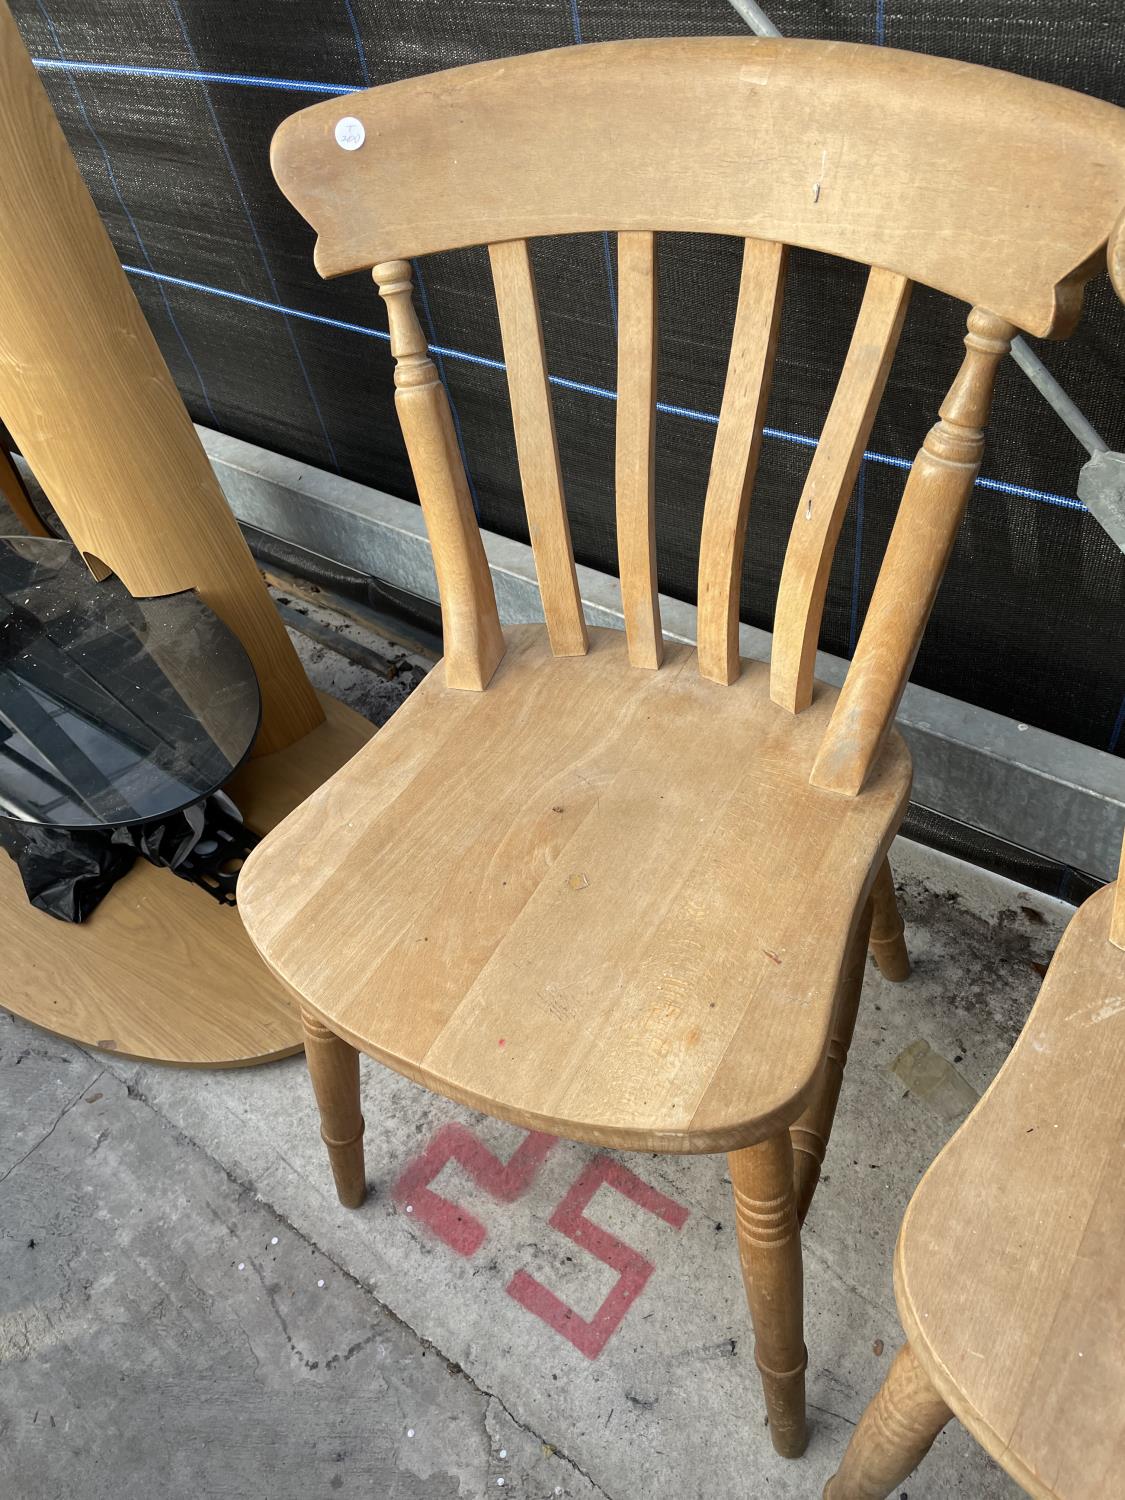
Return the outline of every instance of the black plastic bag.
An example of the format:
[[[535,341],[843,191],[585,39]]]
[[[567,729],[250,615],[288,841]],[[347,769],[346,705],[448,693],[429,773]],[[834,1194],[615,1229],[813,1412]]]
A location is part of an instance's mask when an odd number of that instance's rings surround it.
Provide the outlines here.
[[[112,830],[79,831],[58,829],[0,818],[0,842],[17,863],[28,899],[35,908],[69,923],[83,923],[115,883],[134,865],[136,850],[113,843]]]

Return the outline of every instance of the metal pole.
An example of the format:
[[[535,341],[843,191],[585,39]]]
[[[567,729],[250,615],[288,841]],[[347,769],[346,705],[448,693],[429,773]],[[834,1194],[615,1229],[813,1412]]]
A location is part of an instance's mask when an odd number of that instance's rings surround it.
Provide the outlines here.
[[[1011,342],[1011,355],[1019,367],[1091,457],[1079,475],[1078,493],[1089,511],[1125,553],[1125,455],[1110,452],[1106,443],[1021,335]],[[783,35],[755,0],[729,0],[730,5],[758,36],[777,38]]]
[[[1092,457],[1107,450],[1108,446],[1074,402],[1022,337],[1018,336],[1011,341],[1011,355],[1022,371],[1048,402],[1071,432]]]
[[[1111,453],[1109,446],[1070,398],[1025,338],[1018,335],[1011,342],[1011,355],[1031,383],[1089,454],[1089,462],[1082,466],[1079,476],[1079,495],[1091,514],[1125,553],[1125,453]],[[751,0],[729,0],[730,5],[757,36],[781,36],[763,8]]]
[[[782,35],[772,21],[754,0],[730,0],[730,4],[751,29],[760,36],[769,37],[778,37]]]

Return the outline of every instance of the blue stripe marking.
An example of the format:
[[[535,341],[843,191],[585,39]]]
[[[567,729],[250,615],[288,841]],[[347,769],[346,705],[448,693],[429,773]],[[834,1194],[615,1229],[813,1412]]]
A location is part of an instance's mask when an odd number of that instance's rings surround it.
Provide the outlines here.
[[[1108,744],[1108,748],[1111,753],[1116,751],[1122,733],[1125,728],[1125,698],[1123,698]]]
[[[32,58],[35,68],[45,71],[63,71],[67,73],[146,78],[168,81],[182,81],[200,84],[222,84],[333,96],[363,91],[360,86],[229,72],[82,61],[63,58],[60,47],[60,59],[37,57]]]
[[[218,421],[201,370],[171,308],[171,304],[155,270],[144,240],[120,188],[106,147],[92,124],[80,91],[67,63],[61,62],[55,65],[67,74],[67,79],[84,124],[100,153],[111,187],[136,239],[140,251],[153,276],[158,282],[159,292],[171,327],[194,373],[211,420],[217,427]],[[49,30],[61,58],[64,50],[57,29],[42,0],[36,0],[37,6]]]
[[[877,45],[882,46],[886,44],[886,29],[885,0],[876,0],[875,25],[875,40]]]
[[[603,231],[601,235],[609,304],[612,323],[615,334],[618,330],[618,305],[609,235],[607,231]],[[573,39],[577,46],[584,42],[578,5],[578,0],[569,0],[569,6]]]
[[[603,252],[610,308],[612,322],[615,334],[618,330],[618,305],[609,235],[607,231],[602,231]]]
[[[849,652],[854,654],[859,632],[859,601],[861,578],[861,553],[863,536],[865,501],[866,462],[861,458],[855,493],[855,527],[849,632]]]
[[[379,329],[284,306],[280,304],[183,278],[158,273],[139,267],[124,265],[127,274],[154,279],[192,291],[236,302],[286,316],[389,342],[389,333]],[[987,477],[978,477],[975,484],[980,488],[1084,513],[1086,507],[1079,499]],[[501,372],[507,370],[503,361],[433,342],[428,346],[432,355]],[[551,374],[549,382],[559,388],[601,399],[616,401],[616,392],[607,388]],[[657,402],[657,410],[664,414],[714,425],[718,424],[718,414],[665,402]],[[771,439],[814,449],[819,441],[814,437],[767,426],[762,431]],[[912,460],[867,449],[863,458],[870,462],[905,471],[912,467]]]
[[[223,153],[271,290],[275,299],[279,298],[279,292],[265,248],[261,239],[244,189],[208,90],[205,84],[202,90],[205,103],[219,144]],[[289,318],[284,316],[284,325],[306,390],[317,419],[330,460],[337,473],[341,472],[339,461],[318,399]],[[198,60],[178,0],[168,0],[177,22],[186,48],[193,63],[198,67]]]
[[[354,38],[363,84],[365,88],[370,86],[370,76],[367,64],[366,55],[361,36],[350,0],[342,0]]]

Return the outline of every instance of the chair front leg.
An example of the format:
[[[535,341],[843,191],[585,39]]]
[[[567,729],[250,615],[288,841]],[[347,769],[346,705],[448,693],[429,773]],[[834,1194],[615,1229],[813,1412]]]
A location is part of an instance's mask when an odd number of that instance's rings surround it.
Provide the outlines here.
[[[734,1196],[740,1256],[756,1341],[755,1358],[760,1371],[773,1446],[782,1457],[798,1458],[806,1447],[805,1374],[807,1359],[803,1333],[803,1279],[800,1234],[795,1201],[792,1145],[787,1129],[759,1144],[730,1153],[728,1159]]]
[[[904,923],[898,907],[889,859],[884,858],[877,873],[872,892],[873,915],[869,942],[872,955],[884,978],[896,982],[906,980],[912,971],[904,937]]]
[[[364,1120],[361,1112],[358,1051],[333,1033],[313,1012],[301,1009],[307,1063],[320,1115],[322,1139],[327,1149],[339,1199],[344,1206],[355,1209],[363,1203],[366,1193],[363,1142]]]
[[[803,1113],[790,1128],[794,1151],[796,1204],[799,1223],[803,1224],[818,1183],[833,1124],[858,1011],[866,964],[866,956],[872,919],[872,903],[868,901],[850,940],[838,984],[830,1040],[816,1089]]]
[[[824,1489],[824,1500],[885,1500],[921,1461],[952,1413],[931,1384],[908,1343],[900,1349],[880,1389],[864,1413],[851,1438],[840,1467]]]

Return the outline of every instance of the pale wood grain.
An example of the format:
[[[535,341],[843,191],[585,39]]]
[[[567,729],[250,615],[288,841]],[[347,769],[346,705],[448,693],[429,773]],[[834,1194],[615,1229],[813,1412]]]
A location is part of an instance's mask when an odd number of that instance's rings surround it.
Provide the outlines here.
[[[140,1059],[202,1067],[245,1066],[300,1051],[302,1030],[287,991],[267,972],[234,909],[221,906],[202,889],[139,860],[83,925],[64,924],[29,906],[14,862],[0,856],[0,946],[5,956],[2,1004],[36,1025],[85,1045]],[[323,722],[293,747],[248,761],[228,786],[250,827],[266,832],[367,742],[375,728],[353,711],[325,697]]]
[[[822,1500],[886,1500],[921,1461],[952,1414],[931,1383],[908,1344],[899,1349],[883,1385],[855,1429],[838,1472],[828,1481]]]
[[[940,410],[940,419],[927,435],[911,469],[854,657],[811,776],[816,785],[851,796],[858,794],[895,713],[911,669],[984,454],[984,435],[998,366],[1009,350],[1014,327],[991,313],[975,308],[969,313],[965,358]]]
[[[587,635],[575,569],[537,297],[528,246],[524,240],[490,245],[489,249],[504,351],[519,466],[529,530],[545,618],[554,652],[560,655],[583,655],[587,648]]]
[[[1121,949],[1125,949],[1125,879],[1119,878],[1116,887],[1116,893],[1111,921],[1110,940],[1114,945]],[[1125,872],[1125,838],[1123,838],[1123,846],[1121,860],[1121,869]]]
[[[155,596],[193,588],[239,637],[254,665],[262,693],[262,724],[253,753],[265,754],[294,742],[320,722],[321,712],[88,192],[8,9],[0,3],[0,409],[5,422],[78,549],[102,561],[135,596]]]
[[[657,575],[654,497],[654,473],[658,331],[658,298],[655,236],[651,233],[628,233],[617,236],[619,321],[616,433],[616,510],[618,558],[624,622],[632,665],[652,669],[660,667],[663,655]]]
[[[704,677],[723,684],[733,683],[740,671],[738,633],[742,564],[747,521],[773,372],[783,296],[786,250],[780,243],[746,241],[731,350],[707,488],[699,554],[697,634],[699,669]]]
[[[1116,891],[1110,886],[1086,901],[1068,926],[1021,1037],[990,1089],[926,1174],[905,1216],[896,1257],[896,1294],[909,1343],[931,1383],[967,1428],[1028,1493],[1043,1500],[1117,1500],[1125,1452],[1125,1281],[1121,1274],[1121,1248],[1125,1241],[1125,1094],[1125,954],[1108,939]]]
[[[30,536],[47,537],[51,534],[41,520],[33,507],[22,480],[4,447],[0,443],[0,499],[6,503],[21,526]]]
[[[360,1104],[359,1056],[355,1049],[339,1038],[308,1010],[302,1009],[301,1018],[306,1058],[321,1121],[321,1136],[327,1150],[340,1202],[348,1208],[359,1208],[366,1196],[363,1143],[364,1121]]]
[[[833,555],[897,346],[909,300],[911,284],[903,277],[875,268],[871,272],[844,366],[807,475],[788,542],[775,613],[771,659],[771,697],[795,713],[807,707],[812,698],[816,652]]]
[[[741,1262],[755,1336],[755,1360],[762,1378],[771,1440],[776,1451],[786,1458],[800,1457],[806,1447],[805,1376],[807,1357],[803,1336],[803,1276],[800,1234],[795,1194],[793,1152],[789,1133],[785,1131],[758,1144],[728,1155]]]
[[[829,1036],[838,976],[868,885],[905,809],[910,765],[900,738],[893,736],[862,798],[842,799],[809,786],[807,775],[833,701],[830,690],[796,719],[769,701],[767,668],[753,663],[731,689],[701,679],[688,648],[670,645],[661,672],[636,672],[619,631],[593,630],[587,658],[554,657],[542,626],[508,630],[508,653],[484,695],[451,692],[439,665],[366,750],[284,822],[249,859],[240,883],[242,917],[267,963],[339,1036],[434,1090],[530,1127],[626,1148],[681,1151],[726,1150],[760,1140],[798,1117],[820,1071]]]
[[[492,581],[455,437],[448,399],[429,354],[427,343],[413,306],[411,270],[407,262],[398,260],[375,265],[372,274],[387,308],[392,353],[395,358],[395,403],[431,544],[441,601],[447,678],[451,686],[479,691],[487,685],[504,651]]]
[[[800,245],[884,268],[995,312],[1033,334],[1066,333],[1079,317],[1082,283],[1099,256],[1125,199],[1125,128],[1121,111],[1095,98],[963,62],[840,42],[729,37],[622,41],[490,61],[317,104],[284,122],[274,139],[271,161],[281,188],[319,234],[315,261],[324,276],[360,269],[377,261],[483,243],[589,230],[715,232]],[[363,121],[368,141],[359,151],[343,152],[333,142],[334,125],[345,113]],[[1052,231],[1043,234],[1042,204],[1052,204]]]

